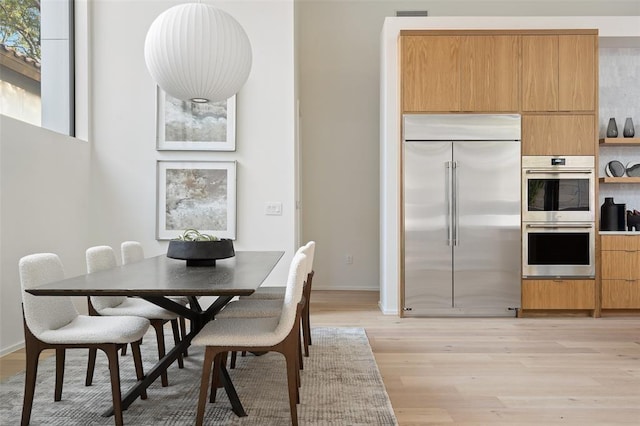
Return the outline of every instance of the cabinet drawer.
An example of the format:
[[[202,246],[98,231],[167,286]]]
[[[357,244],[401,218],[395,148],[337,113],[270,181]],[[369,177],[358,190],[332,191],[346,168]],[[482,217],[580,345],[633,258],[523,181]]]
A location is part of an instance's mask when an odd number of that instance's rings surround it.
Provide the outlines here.
[[[602,280],[602,297],[601,304],[603,309],[636,309],[640,308],[640,280]]]
[[[640,279],[640,251],[626,251],[619,250],[615,251],[601,251],[602,261],[602,279]]]
[[[603,235],[601,238],[601,250],[640,250],[640,236],[632,235]]]
[[[522,285],[522,309],[595,309],[595,280],[523,280]]]

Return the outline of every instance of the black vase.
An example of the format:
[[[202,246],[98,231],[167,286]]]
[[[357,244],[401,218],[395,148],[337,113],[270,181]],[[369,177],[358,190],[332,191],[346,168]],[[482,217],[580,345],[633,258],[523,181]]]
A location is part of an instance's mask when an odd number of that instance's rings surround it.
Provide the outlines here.
[[[610,118],[606,133],[606,137],[611,138],[615,138],[618,136],[618,132],[617,125],[615,119],[616,118]]]
[[[601,217],[600,215],[601,222],[600,231],[626,231],[626,204],[615,204],[613,197],[607,197],[601,207]]]
[[[623,136],[627,138],[631,138],[635,136],[635,131],[633,123],[631,117],[627,117],[629,118],[626,118],[625,125],[623,131]]]

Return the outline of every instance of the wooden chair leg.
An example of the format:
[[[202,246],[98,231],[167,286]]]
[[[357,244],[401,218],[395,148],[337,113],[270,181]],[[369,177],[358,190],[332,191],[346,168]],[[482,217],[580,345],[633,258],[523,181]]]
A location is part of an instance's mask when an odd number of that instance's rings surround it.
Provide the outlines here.
[[[107,356],[109,364],[112,392],[112,396],[114,411],[114,419],[117,426],[123,426],[123,419],[121,395],[118,355],[118,349],[116,345],[113,345],[107,345],[102,348]]]
[[[140,341],[131,343],[132,352],[135,366],[136,376],[139,381],[144,379],[144,372],[142,362],[140,347]],[[146,389],[141,392],[141,400],[147,400],[147,394]]]
[[[126,355],[127,351],[127,344],[126,344],[122,347],[121,351],[121,355],[124,356]]]
[[[303,358],[302,339],[303,340],[301,337],[300,332],[298,332],[296,342],[298,357],[299,370],[303,370],[304,369]]]
[[[307,320],[304,315],[304,310],[301,318],[301,322],[302,326],[301,327],[303,339],[304,349],[304,353],[305,357],[309,357],[309,346],[311,345],[310,338],[310,330],[308,322],[308,318]]]
[[[290,409],[292,426],[298,426],[297,403],[299,403],[299,391],[297,383],[297,375],[299,371],[296,360],[298,350],[296,349],[295,351],[285,350],[283,354],[286,360],[289,400]]]
[[[156,334],[158,350],[158,358],[160,359],[165,356],[165,349],[163,327],[163,321],[152,320],[151,324],[154,328]],[[161,381],[162,387],[168,387],[168,376],[166,370],[161,373]]]
[[[206,403],[207,392],[209,387],[209,379],[211,376],[212,367],[216,354],[211,348],[207,348],[205,352],[205,357],[203,363],[203,365],[199,397],[197,409],[196,426],[202,426],[204,418],[204,414]],[[214,392],[217,388],[211,391]]]
[[[65,356],[65,349],[61,347],[56,348],[56,377],[55,382],[54,401],[60,401],[61,399],[64,376]]]
[[[173,319],[175,320],[171,320],[172,332],[173,330],[174,344],[178,345],[180,341],[180,334],[178,324],[178,319]],[[182,355],[181,355],[179,356],[178,357],[178,367],[180,368],[184,368],[184,365]]]
[[[31,415],[35,389],[39,356],[42,349],[36,343],[32,344],[29,341],[29,337],[26,338],[26,362],[25,385],[21,422],[21,426],[26,426],[29,424]]]
[[[220,365],[225,365],[225,361],[227,356],[227,352],[222,352],[217,354],[213,362],[214,366],[212,376],[211,385],[210,402],[213,403],[216,401],[217,389],[222,387],[222,383],[220,377]]]
[[[89,351],[87,371],[86,375],[85,386],[91,386],[95,368],[96,357],[97,353],[97,349],[95,348],[90,348]]]
[[[235,369],[237,356],[237,351],[232,351],[231,354],[230,365],[230,369]]]

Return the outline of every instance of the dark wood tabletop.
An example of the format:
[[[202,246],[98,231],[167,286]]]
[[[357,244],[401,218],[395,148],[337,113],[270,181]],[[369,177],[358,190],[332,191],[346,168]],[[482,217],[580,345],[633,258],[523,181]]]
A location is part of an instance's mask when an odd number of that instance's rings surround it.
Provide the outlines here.
[[[233,258],[217,260],[216,266],[186,266],[186,261],[168,258],[164,255],[148,258],[142,261],[111,269],[61,280],[26,290],[34,295],[60,296],[115,296],[119,295],[136,296],[233,296],[250,295],[258,288],[273,269],[285,252],[279,251],[238,251]]]

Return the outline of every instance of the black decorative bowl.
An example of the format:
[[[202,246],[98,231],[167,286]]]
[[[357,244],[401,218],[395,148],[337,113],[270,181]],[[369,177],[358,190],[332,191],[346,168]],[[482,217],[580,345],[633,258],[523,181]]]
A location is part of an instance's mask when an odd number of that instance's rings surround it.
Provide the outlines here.
[[[235,256],[233,241],[229,239],[221,239],[217,241],[194,241],[170,240],[167,253],[167,257],[177,259],[186,260],[186,266],[216,266],[216,259],[223,259]]]

